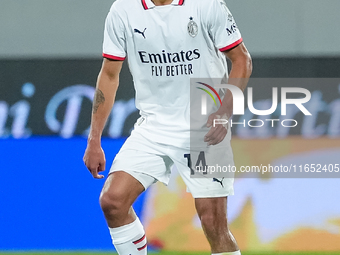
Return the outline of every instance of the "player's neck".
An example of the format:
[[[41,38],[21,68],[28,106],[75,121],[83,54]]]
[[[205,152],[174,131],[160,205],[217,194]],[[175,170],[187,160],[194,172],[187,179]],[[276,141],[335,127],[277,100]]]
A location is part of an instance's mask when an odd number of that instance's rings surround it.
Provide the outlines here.
[[[157,6],[168,5],[172,3],[172,0],[152,0],[153,3]]]

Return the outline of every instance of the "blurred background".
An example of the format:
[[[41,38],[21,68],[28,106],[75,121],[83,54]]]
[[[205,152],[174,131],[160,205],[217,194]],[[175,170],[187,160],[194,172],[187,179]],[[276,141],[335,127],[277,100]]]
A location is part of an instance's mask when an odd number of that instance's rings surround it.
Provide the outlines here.
[[[89,127],[92,101],[96,79],[102,63],[101,50],[104,21],[113,0],[0,0],[0,230],[0,250],[112,250],[111,239],[98,203],[98,197],[104,180],[93,180],[83,164],[82,159]],[[300,85],[312,92],[312,99],[305,105],[313,116],[302,116],[293,106],[288,110],[290,118],[298,119],[298,128],[267,127],[260,129],[239,126],[233,129],[233,146],[236,165],[318,164],[325,166],[339,164],[340,148],[340,26],[338,26],[340,5],[339,0],[291,0],[279,1],[268,0],[246,1],[227,0],[227,4],[236,19],[247,47],[253,58],[253,78],[280,78],[281,86],[287,86],[293,77],[297,87],[300,78],[311,78]],[[235,181],[235,196],[229,198],[229,222],[242,250],[259,251],[340,251],[340,173],[329,178],[306,174],[301,178],[280,178],[270,175],[247,178],[240,176]],[[209,247],[194,209],[193,200],[175,170],[169,188],[160,184],[154,185],[137,200],[135,209],[145,225],[150,245],[157,249],[180,251],[208,251]],[[108,170],[115,155],[132,129],[138,114],[134,104],[134,93],[132,79],[125,63],[117,98],[104,132],[103,147],[106,152]],[[264,84],[254,90],[254,106],[266,107],[271,99],[271,87]]]

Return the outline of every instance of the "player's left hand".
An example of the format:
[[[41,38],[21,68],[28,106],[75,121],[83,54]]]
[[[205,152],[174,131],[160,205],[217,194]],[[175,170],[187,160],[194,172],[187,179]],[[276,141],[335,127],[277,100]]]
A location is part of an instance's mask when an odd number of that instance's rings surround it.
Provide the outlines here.
[[[208,145],[215,145],[223,141],[223,140],[227,134],[228,130],[228,125],[226,124],[215,124],[215,127],[214,124],[214,119],[227,119],[226,115],[222,116],[216,113],[212,113],[208,118],[207,125],[207,127],[211,129],[209,131],[205,136],[203,141],[208,143]]]

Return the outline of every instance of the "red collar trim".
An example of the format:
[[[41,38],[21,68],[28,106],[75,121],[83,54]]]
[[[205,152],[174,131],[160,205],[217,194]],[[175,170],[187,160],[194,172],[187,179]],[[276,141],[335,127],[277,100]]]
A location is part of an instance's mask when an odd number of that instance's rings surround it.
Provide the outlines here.
[[[141,0],[143,8],[146,10],[147,10],[151,8],[155,7],[155,6],[151,0]],[[172,1],[171,5],[175,5],[182,6],[184,4],[184,0],[173,0],[173,3]]]
[[[148,8],[147,4],[146,4],[145,0],[142,0],[142,4],[144,9],[147,10]]]

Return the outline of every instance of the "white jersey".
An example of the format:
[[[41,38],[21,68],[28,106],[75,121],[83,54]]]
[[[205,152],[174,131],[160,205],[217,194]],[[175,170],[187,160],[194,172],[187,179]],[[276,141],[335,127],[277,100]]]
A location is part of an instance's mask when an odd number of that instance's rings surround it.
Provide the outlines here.
[[[190,78],[222,78],[227,76],[227,66],[225,56],[220,52],[232,49],[242,42],[241,35],[231,14],[223,0],[174,0],[171,5],[161,6],[155,6],[151,0],[117,0],[112,6],[106,20],[104,35],[103,56],[110,59],[121,60],[127,58],[130,70],[133,77],[136,94],[136,106],[140,111],[141,117],[136,126],[143,135],[156,142],[178,146],[188,146],[190,139]]]

